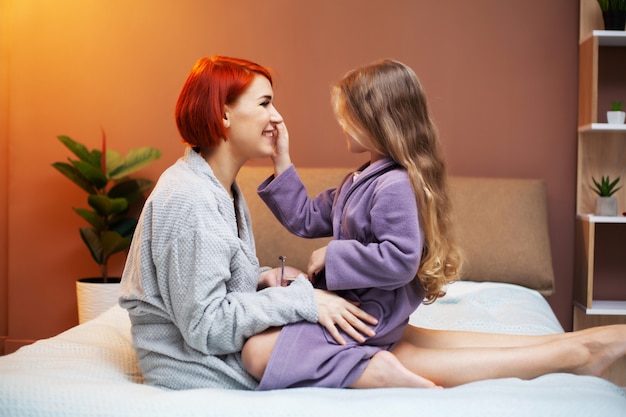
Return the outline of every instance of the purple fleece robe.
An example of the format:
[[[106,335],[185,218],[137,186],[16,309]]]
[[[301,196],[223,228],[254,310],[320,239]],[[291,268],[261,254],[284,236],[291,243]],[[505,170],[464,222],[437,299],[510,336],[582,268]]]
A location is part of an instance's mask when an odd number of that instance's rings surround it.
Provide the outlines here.
[[[315,287],[333,291],[347,299],[360,302],[359,307],[378,318],[378,325],[374,326],[375,335],[361,345],[342,332],[347,342],[346,346],[338,345],[324,327],[314,323],[302,322],[283,326],[258,390],[265,390],[308,386],[327,387],[348,387],[361,375],[373,354],[383,349],[391,349],[400,338],[409,316],[420,304],[424,296],[423,287],[416,292],[412,283],[419,266],[423,245],[415,197],[406,171],[390,159],[386,158],[362,167],[359,176],[348,175],[336,189],[329,189],[310,199],[293,165],[276,178],[271,177],[259,186],[258,193],[280,222],[291,232],[299,236],[309,238],[334,236],[327,248],[325,270]]]

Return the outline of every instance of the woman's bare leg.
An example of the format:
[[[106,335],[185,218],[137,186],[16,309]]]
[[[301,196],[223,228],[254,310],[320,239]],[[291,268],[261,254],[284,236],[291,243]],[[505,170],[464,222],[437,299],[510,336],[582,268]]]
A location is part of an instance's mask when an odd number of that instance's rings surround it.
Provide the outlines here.
[[[544,336],[501,336],[482,333],[417,330],[408,329],[404,338],[392,351],[406,368],[444,387],[448,387],[485,379],[512,377],[531,379],[548,373],[561,372],[600,376],[611,363],[626,354],[626,325],[619,325],[587,329],[582,331]]]

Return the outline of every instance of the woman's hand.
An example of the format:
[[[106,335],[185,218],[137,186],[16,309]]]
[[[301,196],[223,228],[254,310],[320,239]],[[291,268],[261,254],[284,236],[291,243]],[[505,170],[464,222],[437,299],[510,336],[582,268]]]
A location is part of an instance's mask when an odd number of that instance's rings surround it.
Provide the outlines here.
[[[325,261],[327,245],[314,251],[313,251],[309,259],[307,268],[307,272],[309,277],[313,277],[322,270],[325,266]]]
[[[274,164],[274,168],[275,178],[292,165],[289,152],[289,135],[285,123],[282,122],[276,125],[277,135],[275,142],[274,152],[272,156],[272,160]]]
[[[257,288],[259,290],[269,287],[280,286],[281,284],[281,268],[274,268],[260,273]],[[294,278],[300,274],[306,275],[305,273],[297,268],[289,266],[285,266],[284,271],[284,279],[283,285],[285,286],[289,284]]]
[[[314,290],[318,308],[318,323],[325,327],[336,341],[343,346],[347,343],[338,330],[337,326],[347,334],[361,344],[366,340],[363,335],[371,337],[376,334],[366,323],[373,325],[378,323],[377,319],[359,308],[356,305],[333,293],[325,290],[316,289]]]

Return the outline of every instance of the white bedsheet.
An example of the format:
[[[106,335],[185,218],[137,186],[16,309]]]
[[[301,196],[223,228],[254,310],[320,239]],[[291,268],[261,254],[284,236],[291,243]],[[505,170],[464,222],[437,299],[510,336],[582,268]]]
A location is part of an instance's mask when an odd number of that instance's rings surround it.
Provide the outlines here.
[[[259,392],[206,389],[183,391],[167,391],[143,385],[134,353],[130,347],[129,321],[124,310],[114,307],[98,318],[53,337],[22,348],[18,352],[0,358],[0,416],[151,416],[360,416],[461,416],[465,417],[514,416],[594,416],[611,417],[626,416],[626,397],[620,388],[600,378],[554,374],[527,381],[514,378],[484,381],[443,390],[395,389],[362,390],[317,389],[312,388]],[[509,284],[459,282],[452,286],[447,297],[430,306],[421,306],[411,319],[412,324],[428,327],[515,333],[538,334],[563,331],[545,301],[537,292]]]

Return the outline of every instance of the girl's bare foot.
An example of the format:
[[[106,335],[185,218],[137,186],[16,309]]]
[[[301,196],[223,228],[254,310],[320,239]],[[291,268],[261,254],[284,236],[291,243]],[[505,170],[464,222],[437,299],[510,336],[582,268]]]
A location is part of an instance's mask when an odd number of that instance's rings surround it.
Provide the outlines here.
[[[578,339],[581,345],[585,347],[587,352],[587,357],[583,364],[572,371],[578,374],[601,376],[612,363],[626,354],[626,325],[613,325],[607,326],[590,328],[579,332]]]
[[[349,388],[390,388],[394,387],[417,388],[440,388],[435,383],[412,372],[405,368],[401,363],[391,352],[383,350],[375,354],[371,359],[363,374]]]

